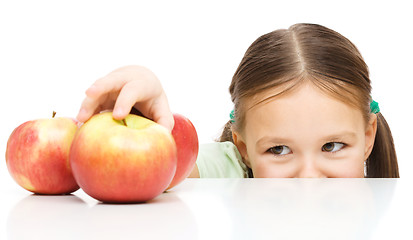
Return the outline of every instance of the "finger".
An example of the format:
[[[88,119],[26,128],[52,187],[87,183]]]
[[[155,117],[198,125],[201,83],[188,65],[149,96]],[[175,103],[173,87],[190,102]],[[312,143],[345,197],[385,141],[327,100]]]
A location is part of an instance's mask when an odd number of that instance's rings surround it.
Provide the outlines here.
[[[127,83],[121,90],[117,98],[115,105],[114,104],[113,115],[114,119],[120,120],[125,118],[130,112],[133,106],[138,102],[145,100],[141,97],[145,95],[138,90],[140,89],[144,89],[144,87],[142,86],[138,86],[136,81],[132,81],[132,82]]]
[[[162,94],[157,100],[153,102],[148,113],[142,112],[145,114],[143,115],[148,114],[148,118],[149,117],[159,124],[163,126],[169,130],[171,132],[174,126],[174,120],[173,115],[169,107],[169,106],[166,95]]]
[[[87,117],[88,114],[84,108],[80,108],[80,109],[76,117],[77,121],[81,123],[84,123],[86,120],[87,122],[88,116]]]
[[[99,105],[101,105],[104,98],[95,99],[89,98],[91,97],[86,97],[81,104],[79,112],[76,118],[79,122],[86,122],[91,117],[95,114],[99,112],[101,110],[102,106]]]
[[[173,116],[170,110],[168,102],[165,94],[163,93],[157,98],[153,100],[149,99],[153,96],[147,94],[152,91],[148,91],[142,92],[138,90],[143,89],[147,89],[146,86],[140,85],[138,86],[139,82],[131,82],[124,86],[119,95],[116,101],[113,113],[113,117],[118,120],[124,119],[128,115],[131,110],[133,106],[140,111],[141,111],[144,116],[149,118],[160,124],[165,127],[170,131],[172,131],[174,124]]]
[[[154,118],[154,121],[163,126],[169,130],[169,132],[173,132],[172,131],[174,127],[174,120],[173,115],[170,111],[168,112],[162,111],[162,114]]]
[[[97,99],[101,97],[106,94],[108,94],[111,92],[116,92],[122,89],[122,88],[125,84],[127,81],[126,77],[121,75],[117,73],[111,73],[106,76],[95,81],[95,83],[89,87],[86,91],[86,95],[91,98],[93,99]]]
[[[114,106],[114,110],[113,117],[119,120],[124,118],[130,113],[132,106],[136,105],[136,103],[142,104],[141,108],[136,108],[139,110],[146,116],[152,118],[147,114],[144,114],[149,112],[147,109],[149,109],[151,105],[152,99],[156,99],[158,94],[159,96],[162,92],[162,88],[161,90],[155,90],[151,84],[146,81],[130,81],[124,85],[119,94],[117,98]]]
[[[111,73],[106,76],[95,81],[95,83],[86,90],[86,97],[82,104],[77,117],[78,121],[83,122],[87,121],[90,117],[98,111],[99,105],[103,102],[102,99],[108,99],[110,93],[118,91],[122,88],[127,79],[127,78],[121,76],[117,73]]]
[[[93,115],[99,104],[99,101],[97,100],[92,99],[88,97],[86,97],[83,102],[82,101],[81,107],[77,116],[77,120],[80,122],[84,122],[86,121]]]
[[[155,109],[154,116],[154,120],[165,127],[171,132],[174,126],[174,120],[172,112],[171,112],[167,98],[165,94],[163,94],[160,99],[159,102],[156,103],[154,107]]]

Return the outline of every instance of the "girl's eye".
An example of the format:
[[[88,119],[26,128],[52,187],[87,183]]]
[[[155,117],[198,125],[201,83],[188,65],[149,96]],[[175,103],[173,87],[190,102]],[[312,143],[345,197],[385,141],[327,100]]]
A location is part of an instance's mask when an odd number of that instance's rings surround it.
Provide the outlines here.
[[[266,151],[269,152],[275,155],[285,155],[291,153],[291,151],[289,147],[283,145],[277,146],[271,148]]]
[[[322,151],[329,152],[336,152],[342,149],[345,145],[344,143],[333,142],[329,142],[329,143],[324,144],[322,148]]]

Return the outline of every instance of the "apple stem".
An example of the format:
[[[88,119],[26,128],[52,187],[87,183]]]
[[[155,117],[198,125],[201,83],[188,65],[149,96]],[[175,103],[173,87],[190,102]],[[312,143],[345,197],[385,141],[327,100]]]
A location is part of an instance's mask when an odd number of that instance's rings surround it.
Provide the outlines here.
[[[54,112],[53,110],[52,118],[54,118],[56,114],[55,110]]]
[[[122,121],[126,127],[127,126],[128,126],[124,118]]]

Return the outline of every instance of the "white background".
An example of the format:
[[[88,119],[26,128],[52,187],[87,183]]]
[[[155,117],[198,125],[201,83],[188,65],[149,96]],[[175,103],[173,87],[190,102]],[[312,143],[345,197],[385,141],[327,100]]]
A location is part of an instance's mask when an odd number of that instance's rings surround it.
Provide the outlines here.
[[[192,1],[96,1],[0,1],[0,97],[1,111],[0,138],[0,154],[4,155],[8,137],[15,127],[28,120],[50,117],[54,109],[61,116],[75,117],[84,97],[84,91],[96,80],[118,67],[131,64],[140,64],[148,67],[159,77],[168,96],[172,110],[183,114],[190,118],[197,128],[201,144],[213,141],[219,134],[232,108],[228,87],[232,77],[247,47],[258,37],[268,32],[300,22],[318,23],[333,29],[348,37],[360,50],[370,68],[374,99],[380,103],[381,110],[392,130],[398,155],[401,178],[413,183],[413,161],[410,153],[413,133],[411,95],[413,43],[411,5],[406,1],[362,1],[358,0],[334,1],[206,1],[199,3]],[[7,196],[0,201],[0,228],[4,230],[10,210],[30,194],[18,186],[9,175],[4,158],[0,163],[0,188]],[[381,228],[403,229],[391,224],[395,216],[391,215]],[[6,233],[2,231],[0,238],[4,237]]]
[[[160,79],[168,96],[171,109],[189,117],[197,128],[201,143],[210,142],[219,136],[222,127],[228,119],[232,106],[228,89],[232,77],[245,51],[254,40],[265,33],[301,22],[317,23],[336,30],[351,40],[360,50],[370,68],[374,99],[380,103],[380,107],[392,130],[398,155],[401,178],[413,180],[413,161],[410,153],[413,133],[411,95],[413,43],[412,28],[413,19],[408,1],[341,1],[337,3],[330,1],[202,1],[81,1],[2,1],[0,3],[0,89],[1,117],[0,152],[4,155],[8,137],[14,128],[28,120],[51,117],[53,109],[60,116],[75,117],[84,97],[84,91],[96,80],[118,67],[131,64],[143,65],[151,69]],[[4,158],[0,166],[0,188],[19,188],[8,175]]]

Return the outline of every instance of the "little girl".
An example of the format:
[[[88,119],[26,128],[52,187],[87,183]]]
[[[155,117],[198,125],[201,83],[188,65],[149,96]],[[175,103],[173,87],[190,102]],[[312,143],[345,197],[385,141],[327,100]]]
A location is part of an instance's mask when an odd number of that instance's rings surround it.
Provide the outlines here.
[[[368,68],[356,47],[348,39],[336,32],[323,26],[312,24],[296,24],[287,29],[280,29],[261,36],[249,47],[233,77],[229,90],[234,104],[234,109],[218,143],[201,145],[196,165],[189,177],[395,177],[399,177],[397,160],[391,132],[375,101],[370,96],[371,89]],[[153,73],[147,69],[139,66],[128,66],[116,70],[98,80],[88,89],[77,118],[82,123],[101,110],[113,109],[113,118],[122,119],[134,108],[138,109],[142,114],[171,130],[173,126],[173,119],[165,94],[159,81]]]

